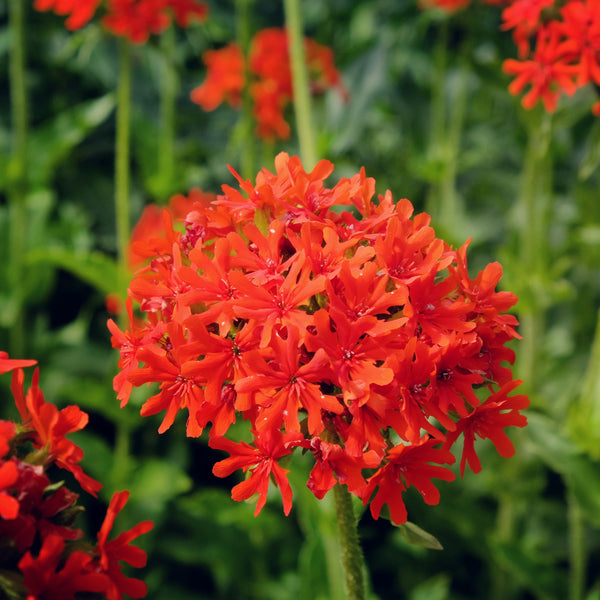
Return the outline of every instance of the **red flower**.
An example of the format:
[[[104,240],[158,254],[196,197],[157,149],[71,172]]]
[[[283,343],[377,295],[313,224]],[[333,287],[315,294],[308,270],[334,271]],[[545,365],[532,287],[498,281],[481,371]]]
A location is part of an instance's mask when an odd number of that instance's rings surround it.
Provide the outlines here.
[[[207,76],[205,82],[191,92],[191,100],[202,107],[206,111],[212,111],[225,101],[235,107],[239,106],[241,102],[241,96],[244,86],[244,62],[242,52],[236,44],[231,44],[221,49],[207,51],[202,55],[207,69]]]
[[[187,28],[190,24],[191,21],[204,22],[208,15],[208,5],[204,2],[197,0],[166,0],[166,5],[173,13],[174,19],[180,27]]]
[[[160,33],[170,25],[172,15],[181,27],[188,27],[191,20],[204,21],[208,13],[208,8],[206,4],[197,0],[106,0],[105,7],[106,14],[102,20],[103,25],[110,31],[116,35],[127,37],[132,43],[145,43],[150,35]],[[34,0],[34,8],[39,11],[53,10],[57,15],[70,15],[66,21],[66,27],[71,30],[80,29],[92,19],[103,0]]]
[[[503,22],[502,29],[506,30],[515,29],[513,35],[519,49],[519,55],[522,59],[529,53],[529,38],[542,26],[541,15],[544,9],[551,7],[555,4],[555,0],[514,0],[504,9],[502,14]]]
[[[96,551],[99,556],[94,563],[94,568],[110,579],[105,592],[108,600],[123,600],[123,594],[135,599],[145,597],[147,589],[145,583],[137,579],[125,576],[122,572],[121,561],[137,568],[145,567],[146,562],[146,553],[138,547],[130,545],[132,541],[136,538],[152,529],[153,525],[152,521],[145,521],[136,525],[128,531],[121,534],[116,538],[108,542],[108,536],[114,524],[115,518],[125,505],[129,497],[129,491],[124,491],[113,494],[103,523],[98,534],[98,542]]]
[[[248,353],[244,360],[245,371],[252,374],[237,380],[235,388],[238,393],[254,392],[255,396],[255,403],[262,407],[256,425],[259,432],[267,428],[278,429],[284,424],[286,432],[301,431],[298,416],[299,408],[308,412],[308,430],[313,436],[321,433],[325,426],[322,419],[322,412],[343,413],[343,407],[335,397],[323,394],[318,384],[323,378],[323,373],[329,366],[329,359],[324,350],[318,349],[310,360],[300,366],[301,354],[297,351],[300,345],[298,329],[289,325],[285,339],[278,333],[272,336],[271,343],[274,357],[268,364],[258,350]]]
[[[9,441],[14,437],[15,431],[15,426],[13,422],[0,420],[0,458],[2,458],[8,453],[9,449]]]
[[[10,490],[18,479],[19,475],[15,460],[7,461],[0,460],[0,517],[4,519],[13,519],[17,516],[19,509],[19,503],[17,499],[10,494]],[[9,490],[8,494],[6,490]]]
[[[389,450],[386,463],[368,480],[368,486],[365,492],[364,499],[366,504],[375,488],[379,488],[377,493],[370,503],[370,509],[374,518],[378,518],[383,504],[388,504],[391,520],[398,525],[404,523],[407,519],[406,508],[402,499],[402,492],[412,486],[416,487],[427,504],[438,504],[440,497],[440,493],[430,480],[434,478],[450,481],[454,480],[454,474],[446,468],[438,465],[453,464],[456,458],[446,450],[433,448],[440,442],[424,436],[417,444],[409,446],[400,444]]]
[[[131,372],[128,379],[135,385],[156,381],[161,383],[160,387],[161,391],[147,400],[140,411],[142,416],[154,415],[165,409],[166,414],[158,431],[162,433],[171,427],[177,413],[181,408],[187,408],[189,415],[187,423],[187,435],[196,438],[203,433],[197,418],[204,399],[202,386],[207,380],[203,366],[198,363],[199,349],[195,343],[186,344],[180,327],[175,322],[167,326],[167,333],[174,347],[172,351],[158,352],[152,348],[145,348],[139,351],[138,359],[146,363],[146,367]]]
[[[16,369],[35,365],[38,362],[34,360],[12,359],[9,359],[9,355],[5,352],[0,351],[0,374],[15,370]]]
[[[251,476],[232,488],[232,498],[237,501],[248,499],[256,492],[259,496],[255,512],[255,517],[259,514],[266,502],[269,482],[272,475],[282,494],[284,514],[288,515],[292,505],[292,492],[287,479],[288,471],[279,466],[277,461],[284,456],[289,455],[294,447],[299,444],[304,437],[296,432],[291,432],[284,435],[274,429],[268,429],[262,434],[255,432],[255,448],[244,442],[236,443],[224,438],[211,438],[209,444],[212,448],[224,450],[230,453],[231,457],[216,463],[213,468],[213,473],[219,477],[226,477],[241,467],[245,473],[250,468]]]
[[[509,85],[509,91],[513,94],[518,94],[528,85],[532,86],[522,100],[522,105],[527,109],[531,109],[541,98],[547,111],[552,113],[555,109],[562,91],[571,96],[577,89],[574,79],[576,72],[576,68],[565,61],[564,57],[560,52],[560,39],[557,31],[553,26],[539,29],[536,40],[536,46],[532,60],[519,61],[512,59],[507,59],[503,64],[503,70],[509,74],[516,75],[516,79]]]
[[[454,431],[448,433],[444,447],[449,449],[460,434],[464,433],[464,441],[462,457],[460,465],[461,475],[464,475],[465,464],[468,463],[473,473],[481,472],[481,464],[475,452],[474,443],[476,435],[482,439],[490,438],[501,457],[510,458],[515,452],[514,446],[504,431],[506,427],[511,426],[524,427],[527,423],[526,417],[518,412],[529,406],[529,400],[524,394],[508,397],[508,393],[522,383],[517,380],[506,384],[475,409],[465,418],[458,422]]]
[[[577,85],[582,86],[592,81],[596,84],[600,84],[600,0],[586,0],[584,1],[571,1],[564,5],[560,11],[563,21],[557,23],[557,28],[563,36],[563,40],[560,46],[560,52],[564,54],[567,59],[575,63],[577,75]]]
[[[24,583],[28,593],[27,600],[76,600],[76,594],[83,592],[102,592],[106,590],[107,584],[107,579],[103,574],[90,571],[89,567],[93,557],[81,551],[73,551],[65,558],[63,552],[65,548],[65,541],[57,535],[49,535],[44,541],[36,559],[29,551],[19,561],[18,566],[24,576]]]
[[[67,29],[74,30],[80,29],[92,19],[96,11],[102,0],[34,0],[34,10],[43,11],[53,10],[57,14],[62,16],[69,15],[66,21],[66,25]]]
[[[257,132],[260,137],[268,140],[289,138],[290,130],[283,113],[292,97],[292,85],[287,34],[284,29],[270,28],[257,33],[252,40],[248,60],[248,70],[252,80],[247,83],[244,73],[244,58],[237,44],[231,44],[219,50],[210,50],[202,55],[208,71],[205,83],[191,91],[191,99],[205,110],[213,110],[225,100],[236,108],[240,105],[244,85],[248,84],[250,93],[254,103],[253,112],[257,122]],[[314,94],[331,87],[337,87],[346,95],[340,76],[333,63],[333,55],[330,49],[306,38],[305,43],[306,58]]]
[[[77,406],[69,406],[59,411],[55,405],[45,402],[43,395],[38,385],[39,372],[36,368],[32,381],[32,384],[25,397],[23,393],[24,375],[22,370],[16,371],[13,376],[13,381],[11,386],[19,412],[23,421],[24,426],[30,430],[34,445],[45,453],[45,463],[55,462],[59,467],[70,470],[84,489],[95,496],[97,491],[101,488],[101,484],[85,474],[78,464],[83,457],[83,451],[71,441],[66,439],[65,435],[82,429],[88,424],[88,415]]]
[[[309,448],[313,453],[315,464],[308,479],[307,486],[317,498],[322,499],[325,495],[336,483],[345,484],[350,492],[361,497],[367,485],[362,473],[364,469],[371,469],[377,467],[380,462],[380,458],[375,451],[364,452],[361,458],[357,459],[348,455],[343,446],[325,441],[318,437],[314,437],[311,442]]]

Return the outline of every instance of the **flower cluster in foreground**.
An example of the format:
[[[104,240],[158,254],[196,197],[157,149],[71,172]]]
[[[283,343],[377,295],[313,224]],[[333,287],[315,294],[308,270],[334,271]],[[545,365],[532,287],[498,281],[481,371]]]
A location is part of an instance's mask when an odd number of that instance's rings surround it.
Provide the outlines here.
[[[476,437],[489,438],[504,458],[515,452],[504,428],[526,425],[527,396],[512,393],[518,385],[507,365],[515,358],[506,343],[517,336],[515,317],[504,313],[517,301],[513,293],[496,291],[502,266],[492,262],[472,280],[467,270],[467,243],[456,251],[435,236],[428,214],[413,215],[413,206],[406,198],[395,202],[389,191],[374,200],[375,184],[363,171],[328,188],[324,183],[334,166],[324,159],[308,174],[297,157],[277,156],[275,173],[260,171],[255,184],[238,178],[242,192],[226,185],[218,198],[201,197],[186,217],[183,233],[174,228],[168,213],[164,213],[166,236],[135,243],[135,251],[149,260],[131,280],[128,303],[130,329],[122,331],[110,320],[113,346],[120,349],[120,370],[114,385],[123,406],[127,403],[133,386],[156,382],[160,388],[141,406],[142,417],[165,412],[159,432],[168,430],[180,410],[187,410],[187,436],[197,437],[210,423],[209,446],[229,452],[230,456],[214,465],[213,473],[222,478],[241,468],[248,476],[232,490],[233,499],[242,500],[258,493],[257,515],[265,504],[270,480],[279,487],[286,515],[292,507],[292,493],[282,461],[296,449],[311,454],[315,462],[306,485],[321,499],[337,482],[364,501],[376,519],[387,502],[393,522],[402,523],[408,518],[401,494],[414,485],[429,505],[438,503],[440,495],[431,479],[452,480],[455,444],[462,439],[461,473],[468,464],[475,473],[482,468],[474,446]],[[248,422],[252,443],[227,438],[231,425],[241,418]],[[134,317],[132,300],[138,302],[144,318]]]
[[[103,14],[102,23],[105,28],[116,35],[128,38],[133,43],[145,43],[151,34],[159,34],[169,27],[173,19],[181,27],[188,27],[192,21],[203,22],[208,14],[208,5],[198,0],[34,0],[34,8],[39,11],[53,11],[59,15],[67,16],[66,27],[70,30],[77,30],[86,25],[95,15],[99,9]]]
[[[286,139],[290,136],[290,128],[284,117],[284,110],[292,98],[292,81],[287,32],[280,28],[270,28],[258,32],[253,38],[250,45],[247,69],[249,78],[249,93],[253,103],[253,115],[257,123],[257,134],[265,140]],[[220,49],[205,51],[203,58],[207,68],[207,77],[203,84],[192,91],[191,99],[207,111],[213,110],[225,101],[235,107],[239,107],[246,82],[246,68],[243,54],[238,44],[232,43]],[[320,93],[334,86],[346,96],[339,72],[335,69],[332,49],[305,37],[304,45],[312,92]]]
[[[146,563],[146,553],[129,542],[152,528],[152,522],[143,522],[112,540],[108,540],[115,518],[130,496],[127,491],[114,493],[94,546],[78,542],[84,533],[75,527],[76,517],[82,509],[77,503],[78,495],[67,488],[64,481],[52,481],[46,471],[53,466],[70,471],[84,490],[95,496],[101,485],[83,472],[79,464],[83,456],[82,450],[64,436],[85,427],[89,416],[77,406],[69,406],[60,410],[54,405],[46,402],[38,385],[38,370],[34,374],[31,387],[25,392],[23,367],[32,366],[36,361],[10,359],[5,352],[0,352],[0,374],[13,370],[12,392],[22,422],[0,421],[0,597],[18,600],[75,600],[85,593],[94,592],[94,597],[109,600],[122,600],[125,595],[139,599],[147,595],[144,582],[123,575],[121,561],[138,568]]]
[[[547,112],[554,112],[561,94],[572,95],[580,88],[590,83],[600,86],[600,0],[483,0],[488,4],[503,4],[502,29],[511,30],[518,49],[519,59],[507,59],[503,64],[504,71],[516,77],[509,87],[509,91],[516,95],[529,88],[522,100],[522,105],[527,109],[532,109],[541,99]],[[467,7],[471,0],[426,0],[425,4],[452,11]],[[593,113],[600,116],[600,101],[593,105]]]

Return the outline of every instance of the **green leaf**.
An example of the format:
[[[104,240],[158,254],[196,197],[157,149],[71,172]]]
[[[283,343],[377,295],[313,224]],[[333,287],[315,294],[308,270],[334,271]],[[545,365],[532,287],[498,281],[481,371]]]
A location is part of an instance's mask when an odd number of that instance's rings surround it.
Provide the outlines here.
[[[118,288],[118,268],[116,262],[108,256],[99,252],[80,252],[76,253],[67,248],[55,247],[51,248],[40,248],[30,251],[26,256],[26,260],[31,264],[48,264],[68,271],[105,295],[116,292]]]
[[[83,103],[58,114],[52,121],[32,132],[28,148],[29,156],[36,159],[29,161],[28,174],[32,184],[46,187],[52,179],[56,168],[88,134],[102,123],[114,109],[115,101],[112,94],[107,94],[100,98]]]
[[[443,550],[443,545],[433,535],[427,532],[417,525],[409,521],[408,521],[398,526],[405,539],[411,544],[429,549],[439,550]]]

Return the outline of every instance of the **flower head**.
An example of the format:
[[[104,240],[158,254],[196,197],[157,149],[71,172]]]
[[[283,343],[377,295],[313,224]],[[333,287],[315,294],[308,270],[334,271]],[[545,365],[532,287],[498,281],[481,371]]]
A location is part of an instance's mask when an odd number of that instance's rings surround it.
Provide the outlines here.
[[[284,110],[292,98],[292,84],[287,31],[279,28],[270,28],[258,32],[252,40],[247,61],[238,45],[234,43],[217,50],[210,50],[204,53],[203,58],[207,68],[207,76],[205,82],[191,92],[191,99],[205,110],[213,110],[224,101],[235,107],[240,105],[244,86],[248,84],[253,103],[253,113],[257,123],[257,132],[260,137],[268,140],[289,138],[290,128],[284,117]],[[320,93],[329,88],[336,87],[346,96],[339,72],[335,69],[332,50],[308,38],[305,41],[306,60],[309,70],[313,93]],[[246,81],[245,70],[246,61],[250,81]]]
[[[274,174],[263,168],[254,183],[238,178],[242,192],[225,185],[216,200],[198,202],[184,219],[187,233],[175,237],[168,228],[163,239],[150,242],[160,253],[133,277],[129,292],[146,318],[132,323],[131,332],[113,332],[121,351],[121,372],[114,380],[119,389],[155,382],[160,390],[142,405],[142,417],[165,412],[158,432],[167,431],[181,409],[187,410],[187,435],[196,436],[210,425],[210,446],[230,453],[212,469],[221,478],[241,469],[248,476],[231,490],[238,501],[258,494],[257,515],[267,501],[269,481],[279,487],[286,515],[292,507],[292,491],[282,462],[299,447],[315,460],[307,485],[319,499],[338,482],[370,506],[376,518],[386,502],[396,524],[407,520],[402,494],[411,485],[419,490],[427,503],[436,504],[440,496],[430,479],[452,480],[454,475],[445,467],[456,460],[450,448],[464,433],[465,459],[475,465],[473,437],[491,437],[504,457],[508,454],[503,428],[525,425],[523,397],[509,402],[504,393],[517,386],[507,365],[514,356],[503,344],[516,337],[516,318],[504,313],[517,301],[513,294],[495,291],[502,270],[495,262],[471,279],[466,264],[466,244],[456,251],[436,236],[427,214],[416,215],[408,199],[394,203],[390,191],[373,200],[375,184],[363,171],[328,188],[324,183],[334,166],[323,160],[308,174],[297,157],[281,154],[276,157]],[[230,439],[231,425],[240,419],[248,422],[252,442]]]
[[[132,43],[144,44],[152,34],[160,34],[171,25],[173,19],[180,27],[188,27],[192,21],[204,21],[208,13],[208,6],[199,0],[34,0],[34,8],[39,11],[52,11],[61,16],[67,16],[66,27],[71,30],[78,30],[91,21],[99,9],[103,14],[102,23],[107,30],[116,35],[128,38]]]

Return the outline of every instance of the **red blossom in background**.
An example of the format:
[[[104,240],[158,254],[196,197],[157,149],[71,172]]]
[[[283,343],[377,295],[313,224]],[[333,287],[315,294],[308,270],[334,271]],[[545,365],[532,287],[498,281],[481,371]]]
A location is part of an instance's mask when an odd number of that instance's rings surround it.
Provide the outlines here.
[[[138,568],[145,565],[145,554],[141,549],[131,545],[131,541],[152,528],[152,522],[142,522],[112,541],[107,540],[116,515],[127,502],[128,492],[114,494],[99,534],[97,547],[72,543],[82,537],[83,532],[75,527],[75,518],[82,508],[77,505],[78,495],[67,488],[64,482],[51,482],[46,472],[53,464],[72,472],[84,490],[94,494],[102,486],[83,472],[78,464],[84,452],[64,435],[81,429],[87,424],[88,416],[75,405],[61,410],[45,401],[38,384],[38,370],[34,374],[31,388],[24,393],[24,371],[19,367],[36,364],[29,360],[11,360],[5,352],[0,352],[3,372],[16,369],[11,387],[22,422],[0,421],[0,546],[3,550],[0,554],[0,597],[14,597],[15,586],[22,587],[25,600],[76,600],[91,592],[109,600],[123,600],[125,594],[132,598],[142,598],[146,593],[145,583],[121,574],[122,562]]]
[[[94,495],[101,488],[101,484],[85,474],[78,464],[83,457],[83,451],[64,436],[82,429],[88,424],[88,415],[75,405],[66,407],[60,411],[54,404],[45,402],[43,395],[38,385],[39,373],[36,369],[30,389],[24,394],[24,374],[21,369],[14,373],[11,389],[25,428],[30,431],[30,436],[35,447],[44,452],[44,463],[55,462],[59,467],[69,470],[85,490]]]
[[[245,85],[249,85],[249,92],[253,102],[253,113],[257,123],[257,134],[265,140],[288,139],[290,132],[289,126],[284,117],[284,111],[292,98],[292,81],[287,34],[284,29],[270,28],[257,33],[251,42],[248,59],[248,69],[250,81],[246,82],[244,72],[244,57],[238,45],[232,43],[219,50],[210,50],[204,53],[203,58],[207,68],[207,76],[205,82],[191,92],[191,99],[207,111],[213,110],[223,102],[227,102],[236,108],[240,105],[242,92]],[[321,93],[330,87],[335,87],[346,95],[340,76],[334,65],[333,53],[330,49],[306,37],[304,44],[310,80],[313,94]]]
[[[33,7],[39,11],[52,11],[61,16],[67,16],[66,27],[71,30],[77,30],[86,25],[95,15],[98,10],[103,14],[102,21],[103,26],[115,35],[126,37],[133,43],[144,44],[152,34],[159,34],[171,25],[173,19],[181,27],[188,27],[192,21],[203,22],[209,13],[206,3],[196,0],[34,0]]]
[[[319,499],[338,482],[367,504],[376,518],[386,502],[396,524],[407,519],[401,492],[413,485],[431,505],[440,500],[431,478],[449,481],[455,477],[445,466],[455,462],[451,446],[464,435],[464,460],[475,466],[474,436],[491,438],[503,457],[509,453],[503,428],[526,425],[520,411],[529,404],[525,396],[506,396],[516,385],[509,367],[515,355],[503,345],[517,336],[515,316],[504,314],[516,301],[514,294],[496,291],[502,268],[495,262],[471,279],[467,270],[466,245],[456,251],[436,237],[427,214],[414,215],[409,200],[394,202],[389,192],[374,201],[375,182],[362,171],[328,189],[324,183],[334,166],[324,159],[308,174],[299,159],[282,153],[276,157],[274,174],[263,168],[254,183],[238,179],[242,192],[225,185],[217,199],[200,198],[184,218],[185,234],[175,233],[169,218],[164,237],[146,240],[144,246],[157,252],[132,280],[129,292],[142,311],[141,321],[131,316],[132,330],[122,332],[111,322],[114,346],[121,349],[121,372],[115,377],[115,388],[129,392],[131,386],[157,382],[160,390],[142,406],[143,417],[166,410],[159,432],[169,429],[180,409],[188,410],[187,434],[194,437],[210,426],[210,446],[230,453],[212,469],[221,478],[241,468],[249,476],[233,488],[232,498],[243,501],[258,492],[257,515],[265,504],[270,480],[280,489],[286,515],[292,507],[292,491],[282,464],[299,447],[315,460],[307,485]],[[227,439],[232,422],[248,421],[252,443]],[[356,213],[332,209],[341,205],[355,207]]]
[[[91,555],[78,551],[71,552],[64,560],[65,541],[59,535],[50,535],[45,539],[38,556],[34,558],[30,551],[26,552],[19,562],[18,566],[24,576],[24,583],[28,591],[27,600],[75,600],[78,593],[83,592],[101,592],[105,590],[108,582],[104,575],[92,571],[88,568],[93,559]]]
[[[591,82],[600,86],[600,0],[568,0],[560,2],[556,0],[482,0],[488,4],[497,4],[503,7],[501,28],[511,32],[518,50],[518,59],[506,59],[503,64],[503,71],[516,77],[507,89],[517,96],[527,89],[522,101],[524,108],[531,109],[541,100],[547,112],[554,112],[562,94],[572,95],[580,88]],[[427,0],[422,3],[427,9],[435,6],[451,12],[469,5],[469,0]],[[600,115],[600,101],[591,108],[596,116]]]
[[[134,567],[139,568],[146,566],[146,553],[137,547],[130,544],[136,538],[152,529],[153,523],[149,521],[145,521],[134,526],[131,530],[121,533],[115,540],[108,541],[108,536],[113,526],[117,515],[123,508],[129,499],[129,492],[123,491],[114,493],[108,508],[105,519],[98,534],[98,542],[96,550],[98,558],[94,565],[95,570],[108,576],[109,582],[108,589],[104,590],[108,600],[121,600],[124,594],[135,599],[144,597],[147,591],[146,584],[140,580],[125,576],[122,572],[122,561]]]

